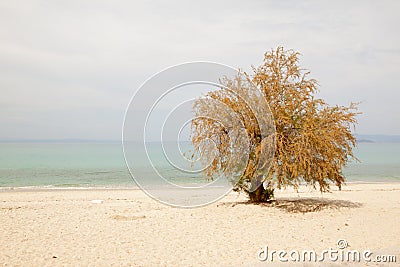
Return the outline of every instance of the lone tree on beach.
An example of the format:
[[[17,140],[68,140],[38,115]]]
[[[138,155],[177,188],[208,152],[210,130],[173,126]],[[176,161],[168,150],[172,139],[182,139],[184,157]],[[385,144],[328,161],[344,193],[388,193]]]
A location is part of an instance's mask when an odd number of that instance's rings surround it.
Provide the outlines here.
[[[225,88],[220,88],[196,100],[193,107],[196,118],[192,120],[191,139],[195,149],[193,154],[198,153],[206,166],[203,173],[211,179],[217,174],[222,172],[226,175],[238,176],[233,180],[235,191],[243,191],[247,193],[251,202],[266,202],[272,198],[274,189],[290,186],[298,188],[300,182],[304,181],[322,192],[328,191],[330,182],[335,183],[340,189],[345,180],[342,169],[350,159],[355,158],[352,150],[357,142],[351,130],[356,123],[357,104],[351,102],[349,106],[330,106],[322,99],[315,97],[318,87],[317,81],[309,77],[310,72],[299,67],[299,52],[278,48],[265,53],[263,65],[253,68],[253,74],[239,73],[238,77],[230,78],[225,77],[221,82]],[[264,123],[268,125],[269,120],[273,120],[274,131],[269,127],[261,134],[260,120],[255,116],[261,112],[265,112]],[[261,101],[268,103],[270,111],[263,110]],[[269,161],[260,166],[264,156],[269,155]],[[232,166],[232,162],[244,162],[236,166]],[[231,116],[237,116],[236,124]],[[210,119],[211,116],[220,120]],[[244,137],[247,141],[240,142]]]

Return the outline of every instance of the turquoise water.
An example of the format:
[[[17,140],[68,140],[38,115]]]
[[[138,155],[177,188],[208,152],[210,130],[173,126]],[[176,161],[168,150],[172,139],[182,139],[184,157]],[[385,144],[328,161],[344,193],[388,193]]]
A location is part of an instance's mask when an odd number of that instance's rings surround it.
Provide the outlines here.
[[[108,144],[78,143],[74,144],[36,143],[4,143],[0,145],[0,186],[43,186],[50,185],[63,187],[78,186],[115,185],[115,186],[134,185],[125,165],[121,144]]]
[[[65,143],[61,144],[55,143],[0,143],[0,187],[41,186],[76,187],[109,186],[113,187],[126,186],[136,186],[128,172],[123,155],[121,144],[113,143],[77,143],[73,144]],[[400,181],[400,143],[360,143],[355,151],[356,156],[360,159],[360,163],[352,162],[344,171],[348,181],[381,182]],[[184,174],[179,174],[171,167],[166,164],[164,167],[166,172],[171,174],[171,179],[186,179]],[[193,182],[192,177],[187,177],[188,182]],[[160,152],[160,160],[163,156]]]
[[[344,173],[349,181],[362,181],[381,182],[400,181],[400,143],[359,143],[355,151],[355,156],[362,162],[352,162],[345,168]]]

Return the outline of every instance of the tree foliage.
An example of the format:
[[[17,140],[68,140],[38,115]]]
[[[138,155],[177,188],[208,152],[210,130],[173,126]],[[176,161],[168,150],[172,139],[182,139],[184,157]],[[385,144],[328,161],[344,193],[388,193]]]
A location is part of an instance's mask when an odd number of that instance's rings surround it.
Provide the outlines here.
[[[273,189],[290,186],[298,187],[302,180],[322,191],[327,191],[331,182],[335,183],[340,189],[345,180],[342,170],[348,161],[354,157],[352,150],[357,143],[351,129],[356,124],[357,104],[352,103],[348,106],[330,106],[323,100],[315,96],[318,89],[317,81],[309,77],[310,72],[299,67],[299,52],[278,48],[265,53],[262,66],[253,67],[253,74],[240,73],[238,77],[222,79],[223,88],[210,92],[206,96],[196,100],[193,109],[196,116],[192,123],[192,142],[195,148],[195,152],[199,153],[207,166],[203,173],[210,178],[221,171],[230,176],[235,185],[234,189],[246,191],[253,202],[268,201],[273,195]],[[264,102],[268,103],[269,111],[265,107]],[[259,114],[264,114],[260,120]],[[258,190],[253,190],[255,184]],[[263,182],[265,186],[258,186]]]

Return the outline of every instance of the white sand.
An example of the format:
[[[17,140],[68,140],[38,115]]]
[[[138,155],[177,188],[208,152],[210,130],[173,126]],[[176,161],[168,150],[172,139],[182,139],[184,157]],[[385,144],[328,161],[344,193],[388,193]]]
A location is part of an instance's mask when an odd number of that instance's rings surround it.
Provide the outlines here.
[[[0,192],[0,265],[9,266],[167,266],[262,266],[268,262],[260,262],[257,258],[257,252],[267,244],[269,249],[282,250],[298,250],[313,249],[317,251],[336,247],[337,239],[346,239],[351,249],[363,250],[368,249],[378,254],[397,254],[397,263],[389,266],[400,266],[400,184],[351,184],[343,187],[343,191],[323,194],[303,188],[300,193],[295,193],[291,190],[276,192],[278,201],[275,206],[249,205],[242,202],[245,198],[232,193],[219,202],[202,208],[190,209],[182,209],[169,207],[157,202],[138,190],[76,190],[10,191]],[[315,213],[288,212],[293,209],[316,209]],[[101,203],[92,203],[92,200],[105,200]],[[379,264],[369,262],[368,266],[374,266]],[[327,260],[323,265],[331,263]]]

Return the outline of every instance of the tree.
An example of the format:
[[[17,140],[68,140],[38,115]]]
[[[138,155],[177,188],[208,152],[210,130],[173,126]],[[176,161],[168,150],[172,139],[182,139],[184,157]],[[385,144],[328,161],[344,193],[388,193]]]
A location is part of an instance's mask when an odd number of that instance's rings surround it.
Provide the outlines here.
[[[355,158],[352,150],[357,142],[351,130],[356,123],[357,104],[352,103],[347,107],[335,105],[331,107],[323,100],[314,96],[318,89],[317,81],[309,77],[310,72],[299,67],[299,52],[278,48],[265,53],[263,65],[253,68],[252,75],[239,72],[238,76],[233,78],[224,77],[221,81],[222,87],[195,101],[193,108],[195,117],[192,121],[192,142],[195,148],[194,154],[198,153],[206,167],[203,173],[211,179],[217,174],[222,172],[231,179],[235,191],[246,191],[251,202],[263,202],[272,199],[274,188],[292,186],[297,189],[302,180],[322,192],[329,191],[330,182],[334,182],[340,189],[345,180],[342,170],[350,159]],[[270,111],[266,109],[263,101],[268,103]],[[259,114],[264,114],[261,118]]]

